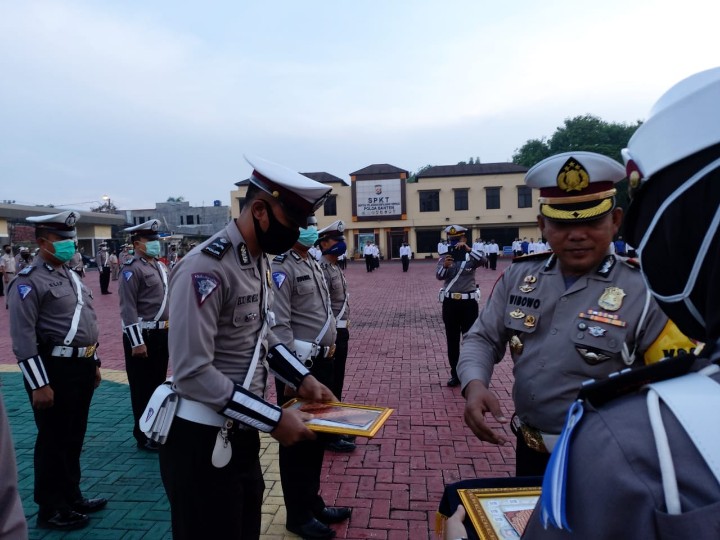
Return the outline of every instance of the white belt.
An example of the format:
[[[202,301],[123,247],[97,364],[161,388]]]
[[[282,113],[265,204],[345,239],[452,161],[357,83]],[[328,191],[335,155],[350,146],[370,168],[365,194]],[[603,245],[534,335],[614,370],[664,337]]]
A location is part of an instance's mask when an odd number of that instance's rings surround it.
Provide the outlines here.
[[[458,293],[452,292],[454,293],[445,293],[445,298],[450,298],[455,300],[466,299],[474,299],[478,296],[476,296],[476,292],[466,293]]]
[[[81,357],[92,357],[97,349],[97,345],[93,345],[85,347],[59,346],[54,346],[51,350],[50,355],[53,357],[62,357],[66,358]]]
[[[176,416],[192,422],[198,423],[211,426],[222,427],[228,419],[218,413],[209,407],[199,402],[183,398],[179,398],[176,412]]]
[[[148,330],[161,329],[165,329],[169,328],[169,321],[141,321],[139,324],[142,329]]]
[[[348,326],[348,321],[346,320],[341,320],[336,322],[336,328],[340,329],[347,328]]]

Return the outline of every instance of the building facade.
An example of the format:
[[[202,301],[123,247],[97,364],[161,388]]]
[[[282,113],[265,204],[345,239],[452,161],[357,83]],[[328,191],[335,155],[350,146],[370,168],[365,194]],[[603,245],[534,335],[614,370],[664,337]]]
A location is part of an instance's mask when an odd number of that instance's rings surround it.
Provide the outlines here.
[[[540,234],[537,224],[538,204],[538,192],[526,186],[523,181],[527,168],[510,163],[490,163],[431,167],[424,171],[412,183],[407,170],[388,164],[373,164],[350,174],[350,183],[327,173],[302,173],[308,177],[332,186],[331,195],[325,205],[316,215],[320,229],[340,218],[345,222],[349,256],[358,257],[367,239],[377,244],[384,258],[399,258],[399,246],[407,240],[417,258],[437,256],[437,244],[444,236],[443,229],[452,224],[464,226],[469,230],[468,241],[493,239],[503,248],[509,249],[514,238],[538,239]],[[238,217],[248,183],[247,179],[236,184],[238,189],[230,193],[232,217]]]

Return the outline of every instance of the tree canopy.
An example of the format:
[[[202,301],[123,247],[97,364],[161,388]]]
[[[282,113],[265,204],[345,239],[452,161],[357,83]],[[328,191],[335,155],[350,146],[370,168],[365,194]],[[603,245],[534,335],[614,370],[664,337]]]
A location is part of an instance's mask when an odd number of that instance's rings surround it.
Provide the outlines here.
[[[166,202],[173,203],[175,203],[184,202],[185,200],[183,196],[174,197],[170,196],[172,197],[168,197]]]

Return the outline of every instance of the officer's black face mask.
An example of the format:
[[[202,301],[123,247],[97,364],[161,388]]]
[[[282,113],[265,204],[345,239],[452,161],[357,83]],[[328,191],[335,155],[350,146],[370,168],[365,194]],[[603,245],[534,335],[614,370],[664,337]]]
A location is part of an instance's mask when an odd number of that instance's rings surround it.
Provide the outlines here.
[[[269,226],[267,231],[263,231],[259,222],[253,215],[253,221],[255,233],[258,243],[262,251],[266,253],[279,254],[283,253],[292,247],[298,239],[300,232],[297,227],[289,228],[283,225],[275,216],[270,205],[266,201],[262,201],[265,206],[269,221]]]

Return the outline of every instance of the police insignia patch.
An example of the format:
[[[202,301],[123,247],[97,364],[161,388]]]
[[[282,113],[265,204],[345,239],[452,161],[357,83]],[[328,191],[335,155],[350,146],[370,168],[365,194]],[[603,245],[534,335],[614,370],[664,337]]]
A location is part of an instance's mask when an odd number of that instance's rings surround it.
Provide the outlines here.
[[[215,258],[219,260],[223,257],[230,248],[232,246],[231,242],[227,238],[219,237],[212,242],[201,250],[202,252]]]
[[[199,306],[201,306],[208,297],[217,289],[219,282],[217,278],[211,275],[202,273],[192,274],[192,279]]]
[[[123,277],[124,277],[126,282],[128,282],[132,276],[133,274],[133,272],[129,271],[123,271]]]
[[[272,274],[272,278],[276,285],[279,290],[285,281],[287,277],[286,273],[280,272],[273,272]]]
[[[25,299],[28,294],[32,291],[32,286],[24,284],[20,284],[19,286],[18,284],[18,292],[23,300]]]

